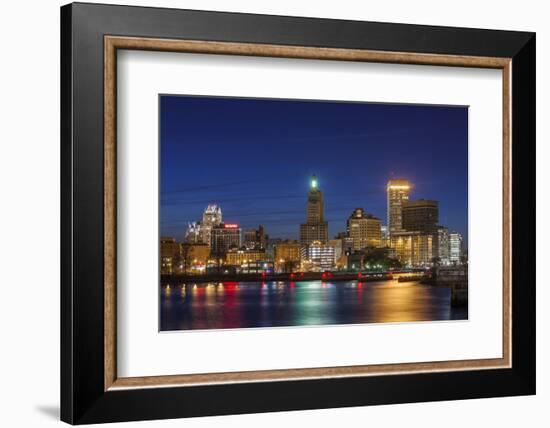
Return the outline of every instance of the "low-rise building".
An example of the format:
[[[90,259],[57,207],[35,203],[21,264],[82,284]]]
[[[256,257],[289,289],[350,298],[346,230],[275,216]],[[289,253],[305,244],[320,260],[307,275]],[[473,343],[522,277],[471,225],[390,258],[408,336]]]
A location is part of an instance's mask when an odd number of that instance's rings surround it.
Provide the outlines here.
[[[179,270],[183,273],[191,273],[195,274],[200,273],[204,273],[210,254],[210,248],[206,243],[202,243],[182,243],[180,249],[181,258]]]
[[[315,241],[308,245],[301,248],[301,258],[303,270],[318,272],[326,271],[333,269],[335,264],[334,247],[317,241]]]
[[[266,241],[266,236],[264,228],[262,225],[259,225],[258,229],[244,229],[243,234],[242,244],[248,249],[266,249],[267,244]]]
[[[160,237],[160,270],[161,274],[169,274],[176,273],[175,270],[176,264],[178,263],[180,254],[180,248],[175,238],[171,237]]]
[[[248,249],[244,247],[239,248],[230,248],[225,254],[225,264],[228,265],[239,266],[241,265],[266,259],[266,255],[265,250],[261,249]]]
[[[276,271],[282,273],[293,272],[299,269],[301,257],[301,245],[297,241],[291,240],[286,240],[278,243],[274,246],[274,259]]]

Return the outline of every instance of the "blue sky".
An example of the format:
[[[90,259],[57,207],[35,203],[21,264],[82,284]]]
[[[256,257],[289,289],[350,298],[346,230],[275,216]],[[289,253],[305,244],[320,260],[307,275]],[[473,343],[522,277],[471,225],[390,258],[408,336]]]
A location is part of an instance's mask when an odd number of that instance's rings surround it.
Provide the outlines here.
[[[239,224],[244,228],[264,225],[270,237],[298,239],[299,223],[304,222],[306,200],[310,176],[316,173],[325,201],[325,216],[329,223],[329,237],[345,230],[345,221],[355,207],[362,207],[386,222],[386,182],[392,178],[406,178],[413,183],[412,199],[434,199],[440,202],[440,223],[461,233],[467,243],[468,181],[468,111],[466,107],[458,107],[316,101],[204,97],[161,95],[160,100],[160,163],[161,171],[160,202],[161,234],[182,239],[188,222],[199,220],[206,205],[213,202],[221,205],[225,221]]]

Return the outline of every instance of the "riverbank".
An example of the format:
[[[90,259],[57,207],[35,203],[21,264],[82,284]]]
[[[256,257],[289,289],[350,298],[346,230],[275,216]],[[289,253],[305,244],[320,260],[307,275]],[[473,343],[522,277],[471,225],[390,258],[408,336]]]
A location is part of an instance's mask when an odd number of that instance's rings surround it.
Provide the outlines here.
[[[161,275],[160,280],[161,285],[174,284],[204,283],[209,282],[258,282],[287,281],[296,282],[320,280],[322,281],[327,280],[338,282],[339,281],[351,281],[355,280],[361,282],[388,280],[394,279],[394,275],[405,272],[303,272],[290,273],[270,274],[263,273],[255,274],[217,274],[199,275],[177,274],[165,274]]]

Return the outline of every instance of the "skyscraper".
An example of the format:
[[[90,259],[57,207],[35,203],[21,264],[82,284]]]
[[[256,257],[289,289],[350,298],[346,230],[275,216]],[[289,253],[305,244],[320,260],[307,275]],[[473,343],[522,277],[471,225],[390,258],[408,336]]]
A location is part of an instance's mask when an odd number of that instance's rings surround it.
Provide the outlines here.
[[[201,228],[202,242],[206,243],[207,245],[211,246],[211,232],[213,227],[219,226],[222,222],[222,213],[221,208],[217,205],[213,204],[209,204],[205,210],[203,214],[203,218],[201,224]]]
[[[353,245],[353,250],[357,251],[369,247],[379,247],[381,244],[381,224],[380,220],[371,214],[367,214],[363,208],[355,208],[347,221],[347,228],[348,236],[352,239]]]
[[[387,219],[388,231],[390,235],[395,232],[403,231],[402,218],[402,207],[403,201],[407,201],[409,197],[411,186],[408,180],[402,179],[393,179],[388,181],[387,186]]]
[[[300,225],[300,244],[304,246],[310,244],[315,241],[318,241],[322,244],[326,244],[328,240],[328,224],[324,220],[324,210],[323,195],[318,186],[318,182],[315,175],[311,177],[310,190],[308,194],[306,213],[306,223]]]

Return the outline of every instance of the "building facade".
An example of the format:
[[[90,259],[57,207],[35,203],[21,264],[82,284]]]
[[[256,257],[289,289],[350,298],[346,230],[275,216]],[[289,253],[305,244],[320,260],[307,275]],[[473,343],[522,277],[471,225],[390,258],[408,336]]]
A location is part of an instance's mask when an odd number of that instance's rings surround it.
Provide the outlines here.
[[[300,241],[301,245],[306,246],[316,241],[326,244],[328,240],[328,225],[324,218],[324,204],[322,192],[319,190],[317,178],[313,176],[310,183],[310,189],[308,196],[306,211],[306,223],[300,225]]]
[[[402,200],[402,229],[409,231],[434,232],[439,221],[439,206],[438,201],[421,199],[419,200]]]
[[[434,255],[437,259],[437,264],[445,266],[450,264],[450,235],[447,227],[438,226],[437,230],[434,234],[433,245],[434,251]]]
[[[204,272],[210,255],[210,247],[206,244],[201,242],[197,243],[189,243],[188,242],[180,244],[180,251],[181,257],[179,269],[182,273],[191,273],[195,274]]]
[[[216,257],[225,256],[226,252],[232,247],[239,248],[241,247],[241,228],[236,224],[231,224],[221,223],[220,225],[212,227],[210,232],[211,238],[210,240],[211,244],[210,246],[211,254]]]
[[[286,240],[275,245],[274,250],[274,259],[276,271],[282,273],[288,273],[296,271],[300,268],[301,252],[301,246],[299,242],[290,240]]]
[[[244,247],[239,248],[229,248],[225,254],[225,264],[228,265],[239,266],[262,260],[266,260],[266,255],[265,250],[261,249],[247,249]]]
[[[270,274],[274,272],[274,265],[273,261],[269,260],[256,260],[258,261],[253,261],[242,264],[239,269],[239,273],[248,274],[259,274],[261,273]]]
[[[185,235],[185,242],[192,244],[203,243],[203,236],[201,228],[201,222],[189,222]],[[210,244],[205,243],[206,245]]]
[[[301,248],[301,255],[302,267],[304,271],[320,272],[333,269],[335,264],[335,249],[329,245],[321,243],[320,241],[315,241],[310,244]]]
[[[390,247],[394,250],[396,258],[407,267],[420,267],[431,266],[433,259],[433,235],[431,234],[420,232],[394,232],[390,237]]]
[[[206,245],[212,246],[212,241],[211,237],[212,229],[222,224],[222,214],[221,207],[215,204],[211,204],[204,210],[201,224],[201,228],[202,242],[208,244]]]
[[[363,208],[356,208],[347,220],[347,232],[352,241],[352,247],[354,251],[357,251],[369,247],[379,247],[381,244],[381,220],[365,212]]]
[[[266,249],[267,244],[266,241],[266,236],[264,228],[262,225],[259,225],[258,229],[245,229],[243,232],[243,245],[248,249]]]
[[[388,246],[389,246],[389,235],[388,226],[386,225],[381,225],[381,246],[385,247]]]
[[[177,265],[179,262],[180,252],[180,248],[175,238],[171,237],[160,237],[160,270],[161,274],[170,274],[175,273]]]
[[[394,233],[403,231],[402,222],[402,203],[409,200],[410,192],[412,187],[408,180],[402,179],[393,179],[388,181],[387,186],[387,220],[388,232],[390,236]]]
[[[456,232],[449,233],[450,252],[449,256],[451,264],[462,264],[462,235]]]

